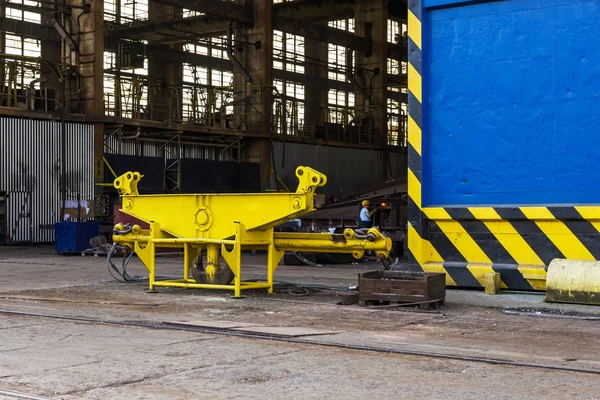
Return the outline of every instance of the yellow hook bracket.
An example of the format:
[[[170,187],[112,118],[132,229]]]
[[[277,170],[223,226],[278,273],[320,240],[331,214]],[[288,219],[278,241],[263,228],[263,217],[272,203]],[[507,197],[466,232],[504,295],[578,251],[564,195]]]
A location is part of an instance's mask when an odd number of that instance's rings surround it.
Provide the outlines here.
[[[135,196],[139,195],[138,191],[137,186],[139,182],[143,176],[138,172],[134,172],[128,171],[128,172],[116,178],[113,183],[114,187],[118,190],[121,195]]]
[[[300,166],[296,170],[296,175],[299,180],[299,184],[296,193],[314,193],[315,189],[318,187],[324,186],[327,182],[327,176],[309,167]]]

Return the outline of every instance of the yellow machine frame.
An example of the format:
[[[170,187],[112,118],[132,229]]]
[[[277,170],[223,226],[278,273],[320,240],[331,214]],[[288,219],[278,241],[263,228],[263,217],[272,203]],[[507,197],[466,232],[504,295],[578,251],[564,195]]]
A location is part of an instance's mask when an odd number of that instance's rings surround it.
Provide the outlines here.
[[[274,228],[282,223],[307,214],[314,210],[313,196],[317,187],[325,185],[327,179],[325,175],[308,167],[297,167],[296,174],[300,182],[295,193],[139,195],[137,185],[143,176],[137,172],[128,172],[114,180],[114,185],[120,192],[122,199],[122,212],[149,223],[151,229],[145,230],[136,225],[130,228],[118,223],[115,227],[113,241],[134,251],[149,271],[149,290],[154,292],[155,286],[233,290],[235,297],[241,297],[241,289],[268,289],[268,293],[273,293],[273,276],[285,252],[292,251],[351,253],[356,258],[362,258],[365,251],[375,251],[380,258],[387,259],[392,246],[391,239],[385,237],[374,227],[365,232],[346,229],[343,234],[315,233],[274,233]],[[156,280],[156,248],[181,248],[184,254],[183,279]],[[241,259],[242,250],[267,250],[267,273],[266,282],[243,282]],[[206,282],[199,283],[190,277],[190,271],[203,250],[207,253]],[[234,275],[232,285],[228,282],[215,282],[215,274],[222,270],[218,260],[222,256]]]

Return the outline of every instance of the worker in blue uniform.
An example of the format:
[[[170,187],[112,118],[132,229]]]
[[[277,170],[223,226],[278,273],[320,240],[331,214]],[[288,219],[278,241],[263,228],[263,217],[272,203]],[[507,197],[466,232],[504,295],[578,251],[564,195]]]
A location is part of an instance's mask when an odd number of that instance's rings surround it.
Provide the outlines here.
[[[370,204],[369,200],[362,200],[362,208],[359,215],[359,224],[360,228],[371,228],[373,225],[373,218],[374,214],[378,211],[378,207],[373,208],[375,209],[370,210]]]

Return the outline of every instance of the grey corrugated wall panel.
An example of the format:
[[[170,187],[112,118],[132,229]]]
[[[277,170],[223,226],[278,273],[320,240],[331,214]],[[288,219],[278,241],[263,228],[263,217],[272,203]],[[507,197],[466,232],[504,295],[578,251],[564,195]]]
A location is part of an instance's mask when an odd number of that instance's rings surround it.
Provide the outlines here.
[[[32,197],[30,192],[22,191],[12,191],[7,193],[7,243],[14,244],[27,243],[31,243],[32,226],[31,217]]]
[[[31,234],[28,242],[39,243],[52,242],[54,238],[53,224],[60,221],[60,212],[61,130],[61,122],[30,120],[0,117],[0,191],[13,192],[30,192],[31,206]],[[93,208],[94,192],[93,161],[93,126],[88,124],[66,123],[66,141],[67,199],[76,199],[78,192],[82,200],[92,201],[89,207]],[[8,224],[15,223],[7,220]]]
[[[385,155],[384,151],[292,143],[285,143],[285,153],[283,152],[284,144],[276,141],[274,148],[276,167],[277,173],[290,190],[295,190],[298,182],[295,173],[296,168],[301,165],[313,168],[327,175],[328,181],[326,186],[319,189],[317,193],[340,197],[356,194],[374,184],[380,183],[387,180]],[[401,181],[406,178],[406,156],[400,153],[390,152],[389,155],[393,178]],[[283,168],[281,161],[284,157]]]
[[[178,151],[178,146],[176,141],[170,143],[165,146],[165,142],[158,142],[145,139],[143,140],[138,139],[122,140],[120,144],[118,138],[114,136],[105,136],[105,152],[111,154],[131,155],[157,157],[165,157],[165,159],[177,158],[177,155],[182,158],[189,158],[215,160],[231,160],[231,148],[221,155],[221,148],[213,146],[206,146],[187,143],[181,145],[181,151]]]

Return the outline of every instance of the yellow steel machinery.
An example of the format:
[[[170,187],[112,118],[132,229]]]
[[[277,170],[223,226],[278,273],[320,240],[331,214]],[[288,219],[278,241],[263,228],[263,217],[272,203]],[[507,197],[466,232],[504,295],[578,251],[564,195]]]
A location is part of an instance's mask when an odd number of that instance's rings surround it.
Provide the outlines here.
[[[365,231],[346,229],[343,234],[315,233],[274,233],[274,228],[282,223],[304,215],[314,210],[313,196],[317,187],[325,185],[327,180],[325,175],[307,167],[297,167],[296,174],[300,183],[294,193],[146,195],[140,195],[136,187],[143,176],[136,172],[129,172],[115,179],[114,184],[121,194],[123,212],[150,224],[150,230],[141,229],[138,225],[132,226],[117,224],[114,230],[113,239],[116,245],[123,246],[135,252],[149,271],[149,291],[158,286],[233,290],[236,297],[240,297],[241,290],[264,288],[273,293],[273,275],[285,251],[350,253],[356,258],[361,258],[365,251],[372,250],[383,260],[387,260],[392,246],[391,239],[384,237],[375,227]],[[158,279],[156,273],[155,252],[160,247],[182,249],[184,254],[183,279]],[[242,282],[242,271],[241,258],[243,250],[267,250],[267,271],[266,282]],[[202,252],[206,253],[206,262],[202,263]],[[225,260],[226,265],[220,262],[221,257]]]

